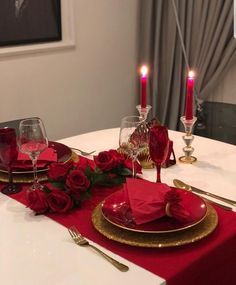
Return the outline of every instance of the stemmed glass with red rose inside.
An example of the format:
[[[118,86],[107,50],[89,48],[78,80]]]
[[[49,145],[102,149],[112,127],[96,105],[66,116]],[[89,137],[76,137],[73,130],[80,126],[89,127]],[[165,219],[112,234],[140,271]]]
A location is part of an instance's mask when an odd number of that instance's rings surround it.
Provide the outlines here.
[[[39,183],[37,175],[37,160],[39,156],[48,146],[48,141],[44,125],[41,119],[37,118],[29,118],[31,119],[26,119],[21,121],[19,127],[19,138],[18,142],[20,151],[28,155],[32,161],[34,178],[33,185],[31,186],[31,190],[41,189],[44,187]]]
[[[132,159],[132,177],[134,178],[136,177],[136,173],[135,164],[137,160],[137,157],[141,151],[145,149],[148,145],[148,141],[149,137],[147,132],[143,132],[145,121],[139,116],[126,116],[121,120],[121,124],[119,138],[119,144],[120,148],[126,155]]]
[[[13,183],[12,168],[12,164],[16,159],[17,161],[18,153],[18,149],[17,142],[16,133],[14,128],[3,128],[1,129],[0,130],[0,156],[1,164],[3,164],[8,170],[8,177],[9,183],[2,189],[2,193],[9,195],[12,194],[18,193],[21,189],[19,185]]]
[[[150,128],[149,139],[149,150],[150,156],[153,162],[155,163],[157,172],[157,177],[156,182],[161,182],[160,174],[161,172],[161,166],[165,161],[167,157],[169,148],[169,142],[168,131],[166,127],[164,126],[154,126]]]

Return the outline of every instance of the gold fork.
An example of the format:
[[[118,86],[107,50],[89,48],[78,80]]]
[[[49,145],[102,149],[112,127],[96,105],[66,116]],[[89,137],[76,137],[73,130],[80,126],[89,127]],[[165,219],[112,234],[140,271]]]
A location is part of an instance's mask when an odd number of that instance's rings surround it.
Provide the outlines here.
[[[112,264],[118,269],[123,272],[125,272],[129,270],[129,267],[117,261],[103,252],[99,249],[93,245],[88,242],[79,232],[75,226],[73,226],[68,229],[68,230],[72,238],[77,245],[82,246],[89,246],[95,250],[99,253]]]
[[[81,155],[85,156],[89,156],[96,152],[96,150],[95,150],[88,152],[82,150],[77,148],[71,147],[70,146],[71,149],[77,151],[81,153]]]

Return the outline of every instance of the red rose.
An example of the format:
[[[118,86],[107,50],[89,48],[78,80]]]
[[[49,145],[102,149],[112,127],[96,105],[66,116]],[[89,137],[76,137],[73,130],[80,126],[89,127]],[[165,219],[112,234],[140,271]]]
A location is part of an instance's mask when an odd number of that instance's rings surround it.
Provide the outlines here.
[[[87,167],[91,168],[92,169],[94,168],[94,164],[93,161],[89,160],[86,158],[81,156],[80,158],[79,156],[79,160],[78,162],[74,164],[76,169],[79,169],[84,171]]]
[[[66,176],[68,172],[72,166],[73,165],[72,161],[70,161],[66,163],[51,163],[49,167],[48,174],[49,179],[53,180],[64,179]]]
[[[48,209],[49,207],[47,202],[46,195],[42,190],[33,190],[35,191],[31,191],[27,192],[27,201],[28,199],[27,207],[28,207],[34,211],[39,214],[45,213]]]
[[[123,165],[124,167],[129,169],[132,170],[132,160],[130,159],[126,159],[123,163]],[[140,173],[141,175],[142,171],[142,168],[140,164],[136,161],[135,161],[134,165],[135,171],[136,173]]]
[[[86,191],[89,187],[90,186],[90,182],[82,170],[72,170],[68,175],[66,181],[66,185],[73,193],[78,194],[82,191]]]
[[[69,195],[59,190],[52,190],[47,196],[47,200],[49,207],[53,212],[60,213],[64,213],[71,209],[73,206],[73,202]]]
[[[169,191],[165,194],[165,201],[169,203],[178,203],[182,201],[182,199],[180,193],[179,193],[174,189],[173,189]]]
[[[101,169],[103,171],[108,171],[112,169],[118,165],[116,164],[118,164],[116,159],[111,151],[103,151],[98,154],[98,156],[94,156],[94,161],[97,167]]]
[[[110,151],[109,149],[109,152],[112,156],[116,163],[116,165],[121,164],[122,164],[122,163],[124,160],[124,156],[121,154],[116,150],[111,149]]]

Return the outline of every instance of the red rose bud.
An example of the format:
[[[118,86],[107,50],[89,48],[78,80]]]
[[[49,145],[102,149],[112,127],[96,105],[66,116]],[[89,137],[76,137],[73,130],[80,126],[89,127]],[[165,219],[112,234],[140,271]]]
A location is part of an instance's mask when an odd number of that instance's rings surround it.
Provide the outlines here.
[[[167,192],[165,195],[166,208],[166,212],[167,216],[172,217],[173,217],[179,221],[188,221],[188,220],[190,216],[189,212],[184,208],[181,204],[182,199],[180,195],[176,190],[172,189],[172,190]]]
[[[121,154],[116,150],[111,149],[110,151],[109,149],[109,152],[113,158],[115,162],[116,166],[123,163],[124,159],[124,156]]]
[[[45,213],[48,209],[49,207],[47,202],[46,195],[42,190],[33,190],[35,191],[31,191],[27,192],[27,207],[28,207],[34,211],[38,214],[40,214]]]
[[[173,189],[169,191],[165,194],[165,201],[169,203],[178,203],[182,201],[181,195],[174,189]]]
[[[74,164],[76,169],[84,170],[88,167],[90,167],[92,170],[94,167],[93,162],[84,157],[80,156],[79,159],[79,161]]]
[[[86,191],[89,187],[90,186],[90,182],[82,170],[72,170],[68,175],[66,181],[66,185],[70,190],[76,194],[78,194],[82,191]]]
[[[70,210],[73,206],[73,202],[69,195],[64,192],[57,190],[52,190],[47,196],[47,200],[49,207],[53,212],[58,213],[64,213]]]
[[[112,169],[117,166],[117,162],[115,158],[113,153],[108,151],[103,151],[98,154],[98,156],[94,156],[94,161],[97,167],[103,171],[108,171]]]
[[[64,179],[69,171],[73,165],[73,162],[71,161],[66,162],[68,163],[52,163],[49,165],[48,176],[50,180],[55,180]]]

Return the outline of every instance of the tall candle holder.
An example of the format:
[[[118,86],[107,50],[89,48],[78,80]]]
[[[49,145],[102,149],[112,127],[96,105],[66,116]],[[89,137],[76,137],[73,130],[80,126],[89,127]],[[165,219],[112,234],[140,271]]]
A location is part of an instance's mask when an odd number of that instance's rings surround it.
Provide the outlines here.
[[[141,105],[137,105],[136,108],[138,111],[141,118],[146,121],[148,114],[152,107],[150,105],[146,105],[146,107],[142,107]]]
[[[191,145],[192,141],[193,141],[194,137],[192,134],[192,129],[197,119],[198,118],[194,117],[191,119],[187,120],[185,116],[182,116],[180,119],[183,124],[185,129],[185,133],[186,133],[183,137],[183,139],[186,145],[183,149],[185,155],[180,157],[179,156],[179,161],[183,163],[187,163],[189,164],[193,163],[197,161],[197,158],[191,155],[193,154],[194,149]]]

